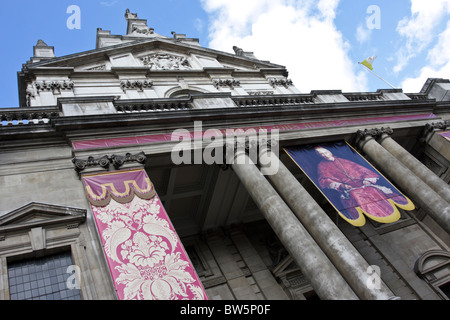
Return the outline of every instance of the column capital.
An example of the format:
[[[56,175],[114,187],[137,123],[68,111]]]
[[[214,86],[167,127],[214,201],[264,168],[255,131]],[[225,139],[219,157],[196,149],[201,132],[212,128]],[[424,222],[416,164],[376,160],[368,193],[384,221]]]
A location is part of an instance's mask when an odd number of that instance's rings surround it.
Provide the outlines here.
[[[426,132],[431,132],[435,130],[446,130],[449,126],[450,128],[450,120],[446,120],[444,121],[433,123],[429,123],[425,125]]]
[[[446,120],[444,121],[429,123],[428,122],[425,126],[421,136],[420,141],[427,144],[432,137],[436,129],[437,130],[445,130],[450,127],[450,120]]]
[[[361,148],[362,148],[367,140],[374,139],[379,139],[384,135],[392,135],[393,133],[393,129],[389,127],[385,128],[383,127],[381,128],[375,128],[362,130],[358,130],[356,134],[356,145],[358,145],[360,149]]]

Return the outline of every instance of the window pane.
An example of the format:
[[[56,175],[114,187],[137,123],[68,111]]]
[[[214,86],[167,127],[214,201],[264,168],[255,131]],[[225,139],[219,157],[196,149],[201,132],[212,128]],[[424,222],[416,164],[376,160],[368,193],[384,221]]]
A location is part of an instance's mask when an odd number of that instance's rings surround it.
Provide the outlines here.
[[[67,281],[73,274],[67,272],[69,266],[73,265],[73,263],[70,252],[64,252],[53,255],[47,256],[41,258],[25,260],[16,262],[8,263],[8,275],[10,294],[11,300],[59,300],[72,299],[81,300],[81,295],[80,290],[67,288]]]
[[[447,297],[448,298],[450,299],[450,282],[447,283],[439,287]]]

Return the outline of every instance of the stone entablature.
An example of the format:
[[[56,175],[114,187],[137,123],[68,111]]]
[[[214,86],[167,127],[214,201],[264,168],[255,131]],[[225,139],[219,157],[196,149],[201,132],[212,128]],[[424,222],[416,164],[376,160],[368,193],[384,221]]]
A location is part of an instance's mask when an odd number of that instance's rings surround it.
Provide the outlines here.
[[[258,79],[259,71],[250,72],[231,70],[208,68],[200,70],[194,70],[191,64],[184,64],[184,58],[178,58],[166,64],[136,67],[113,67],[108,70],[73,71],[69,79],[59,79],[50,75],[54,70],[48,69],[49,75],[27,83],[25,92],[24,107],[36,107],[57,105],[57,100],[62,97],[82,98],[91,96],[95,92],[97,96],[116,96],[119,100],[138,99],[154,99],[169,98],[168,94],[176,89],[181,90],[208,93],[216,93],[229,90],[234,98],[246,95],[260,101],[258,97],[264,96],[270,99],[285,96],[292,96],[297,103],[330,103],[353,102],[376,102],[400,100],[409,101],[427,101],[428,97],[424,94],[404,93],[401,89],[393,90],[378,90],[374,92],[354,92],[346,93],[339,90],[327,91],[328,90],[313,91],[308,94],[300,94],[290,79],[282,78]],[[238,103],[243,106],[273,104],[270,102],[245,102],[244,98]],[[44,69],[39,71],[42,75]],[[91,76],[94,71],[96,76]]]
[[[103,114],[172,111],[182,111],[203,108],[194,101],[210,99],[212,94],[216,100],[217,108],[236,108],[257,107],[261,108],[282,107],[292,107],[306,105],[329,106],[339,106],[349,108],[356,108],[359,102],[369,103],[381,107],[391,101],[409,108],[433,101],[421,98],[412,100],[408,98],[404,100],[388,100],[381,90],[375,93],[337,93],[344,100],[337,103],[327,99],[329,92],[323,91],[306,94],[274,94],[270,91],[250,92],[245,95],[236,95],[231,92],[195,94],[191,96],[176,98],[138,98],[134,99],[122,98],[124,94],[128,95],[131,91],[137,93],[154,92],[155,82],[148,79],[138,80],[120,80],[120,92],[116,95],[95,98],[83,97],[62,97],[57,99],[59,107],[40,107],[4,109],[0,113],[0,126],[48,124],[55,117],[66,116]],[[219,89],[224,88],[234,89],[241,82],[231,79],[212,80]],[[223,100],[223,106],[220,107],[220,98],[226,98],[228,101]]]

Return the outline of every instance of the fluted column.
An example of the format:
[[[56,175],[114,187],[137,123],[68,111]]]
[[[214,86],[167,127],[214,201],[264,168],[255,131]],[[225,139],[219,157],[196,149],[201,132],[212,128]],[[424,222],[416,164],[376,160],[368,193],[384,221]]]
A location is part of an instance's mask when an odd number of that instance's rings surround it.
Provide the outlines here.
[[[312,197],[292,174],[276,156],[273,152],[269,158],[279,160],[278,173],[266,176],[272,183],[303,225],[353,289],[360,299],[369,300],[386,300],[394,298],[392,291],[383,283],[377,288],[368,285],[369,277],[369,265],[366,261]]]
[[[357,296],[309,234],[278,194],[245,152],[237,152],[234,158],[227,160],[236,174],[239,178],[262,213],[286,249],[291,255],[310,282],[315,291],[322,300],[358,300]]]
[[[409,197],[421,207],[445,230],[450,233],[450,205],[430,187],[419,178],[388,151],[375,141],[374,137],[378,137],[383,130],[373,129],[372,130],[358,131],[358,147],[371,158],[372,162],[376,164],[383,171],[397,184],[402,188]]]
[[[389,129],[382,133],[379,142],[380,144],[409,169],[419,178],[428,185],[445,200],[450,204],[450,186],[444,182],[444,181],[417,159],[390,137],[393,131]]]

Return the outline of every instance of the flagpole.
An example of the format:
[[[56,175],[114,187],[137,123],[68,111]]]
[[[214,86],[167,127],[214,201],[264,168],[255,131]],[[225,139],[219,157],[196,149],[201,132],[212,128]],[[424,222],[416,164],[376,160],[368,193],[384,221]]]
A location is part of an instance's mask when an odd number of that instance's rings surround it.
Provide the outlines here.
[[[362,66],[365,69],[369,71],[377,77],[383,81],[387,84],[394,89],[397,89],[394,86],[382,78],[374,72],[368,68],[364,66],[359,62],[357,63]]]

